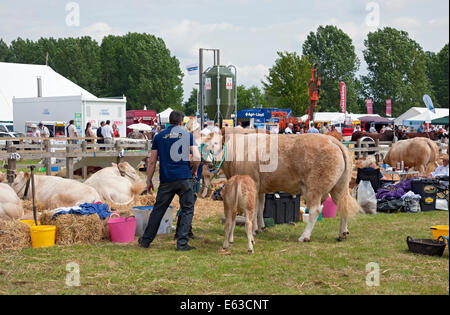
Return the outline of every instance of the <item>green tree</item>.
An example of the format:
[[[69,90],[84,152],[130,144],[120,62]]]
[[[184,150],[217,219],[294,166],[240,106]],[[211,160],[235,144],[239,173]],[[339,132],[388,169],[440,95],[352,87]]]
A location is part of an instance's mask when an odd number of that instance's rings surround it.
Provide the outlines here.
[[[449,46],[447,43],[438,54],[431,52],[426,52],[427,58],[427,76],[431,84],[432,89],[436,107],[448,107],[449,103]]]
[[[0,62],[14,62],[14,56],[7,44],[1,39],[0,40]]]
[[[140,109],[145,105],[149,108],[160,111],[170,107],[174,109],[182,109],[182,98],[183,94],[182,85],[183,72],[181,72],[178,59],[170,53],[163,40],[152,35],[146,34],[130,33],[124,36],[109,36],[104,38],[101,48],[101,61],[103,72],[103,96],[127,95],[128,109]]]
[[[260,105],[263,107],[267,107],[268,103],[265,98],[264,94],[258,87],[254,86],[247,88],[243,85],[239,85],[237,88],[237,103],[238,111],[243,110],[241,109],[255,108]]]
[[[19,38],[11,42],[10,50],[14,57],[13,56],[14,61],[18,63],[31,64],[45,64],[45,56],[40,55],[40,51],[37,48],[36,43],[27,39],[25,40],[19,37]]]
[[[403,113],[413,106],[424,107],[422,99],[424,94],[431,94],[431,87],[426,74],[427,68],[427,59],[425,54],[419,44],[410,38],[407,32],[397,30],[393,28],[386,27],[386,28],[368,34],[368,38],[365,42],[364,58],[368,66],[368,75],[363,77],[363,81],[366,95],[373,97],[374,103],[374,112],[381,114],[385,113],[386,99],[392,99],[392,113],[394,117]]]
[[[60,39],[56,42],[54,52],[49,52],[49,65],[56,71],[62,75],[95,95],[99,95],[102,91],[100,86],[101,78],[100,47],[96,41],[89,37],[84,37],[80,38],[70,38]],[[47,44],[45,49],[48,51],[53,51],[51,45]]]
[[[193,88],[192,90],[189,98],[188,101],[183,104],[183,108],[184,114],[188,116],[192,116],[196,115],[197,109],[198,94],[198,90],[197,88]]]
[[[360,66],[360,62],[355,52],[355,48],[350,37],[340,29],[335,26],[328,25],[326,26],[320,26],[315,33],[311,32],[308,36],[302,47],[304,56],[307,56],[312,63],[318,63],[320,67],[322,79],[320,100],[319,98],[318,104],[322,111],[340,111],[340,82],[345,82],[347,90],[347,111],[352,111],[357,109],[361,106],[358,102],[359,84],[355,76]]]
[[[311,74],[311,65],[307,57],[303,56],[301,57],[295,52],[291,53],[287,52],[278,52],[279,58],[275,61],[275,65],[269,70],[269,74],[266,78],[267,82],[262,82],[264,88],[264,92],[269,100],[279,108],[289,108],[293,110],[294,115],[300,116],[305,114],[309,105],[309,98],[308,94],[309,82]]]

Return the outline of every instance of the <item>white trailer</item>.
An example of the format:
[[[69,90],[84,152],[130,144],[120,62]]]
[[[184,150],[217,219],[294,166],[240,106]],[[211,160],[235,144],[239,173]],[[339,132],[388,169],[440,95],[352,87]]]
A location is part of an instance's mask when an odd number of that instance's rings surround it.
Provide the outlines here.
[[[116,124],[122,137],[126,136],[126,98],[95,98],[80,95],[76,96],[54,97],[18,98],[13,98],[14,130],[25,134],[27,122],[65,122],[66,127],[70,120],[74,120],[79,135],[85,137],[84,131],[87,123],[91,122],[94,133],[102,121],[111,121],[111,125]]]

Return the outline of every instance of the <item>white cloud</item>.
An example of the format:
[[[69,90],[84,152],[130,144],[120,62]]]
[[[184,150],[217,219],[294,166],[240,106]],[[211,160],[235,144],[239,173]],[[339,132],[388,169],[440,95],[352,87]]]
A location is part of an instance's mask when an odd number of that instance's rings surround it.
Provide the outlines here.
[[[98,22],[88,26],[81,29],[79,33],[80,36],[89,36],[98,41],[99,42],[101,42],[104,37],[110,35],[123,35],[123,33],[117,30],[115,30],[110,26],[107,24],[102,22]]]

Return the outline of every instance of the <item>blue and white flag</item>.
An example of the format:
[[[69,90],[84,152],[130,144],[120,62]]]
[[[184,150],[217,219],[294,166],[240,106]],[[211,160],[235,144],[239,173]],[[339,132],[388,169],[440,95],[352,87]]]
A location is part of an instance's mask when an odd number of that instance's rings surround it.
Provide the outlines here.
[[[425,104],[430,111],[434,113],[436,113],[431,97],[428,95],[424,95],[423,100]]]
[[[198,64],[191,64],[186,67],[186,71],[187,70],[189,75],[198,75],[199,68]]]

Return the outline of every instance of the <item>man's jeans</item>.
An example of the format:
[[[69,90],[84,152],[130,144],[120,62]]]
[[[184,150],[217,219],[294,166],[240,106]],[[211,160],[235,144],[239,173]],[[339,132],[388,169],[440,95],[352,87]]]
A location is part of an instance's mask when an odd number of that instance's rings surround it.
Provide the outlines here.
[[[177,249],[183,248],[187,246],[190,237],[188,236],[192,222],[194,211],[194,203],[193,182],[192,178],[169,183],[161,183],[159,187],[153,211],[151,213],[147,227],[142,238],[142,243],[146,245],[150,244],[156,236],[162,219],[166,211],[167,210],[176,194],[179,196],[182,217],[178,233]]]

